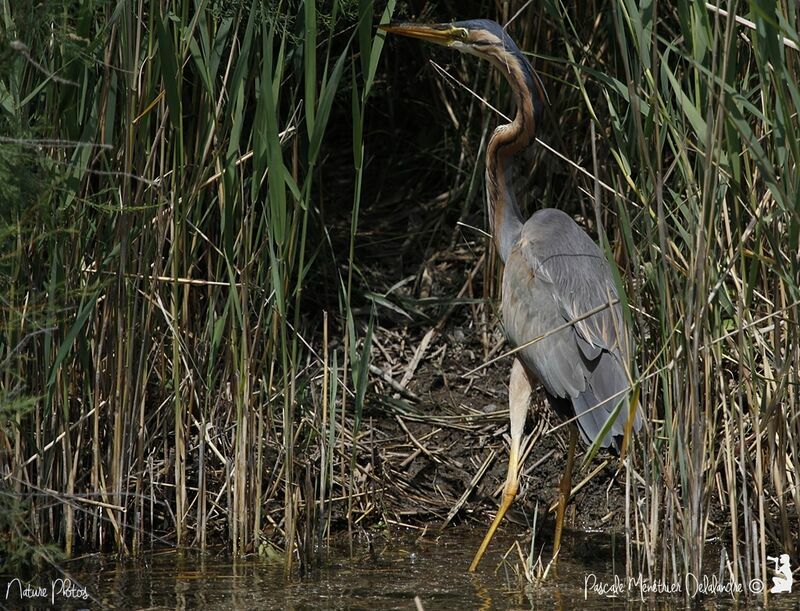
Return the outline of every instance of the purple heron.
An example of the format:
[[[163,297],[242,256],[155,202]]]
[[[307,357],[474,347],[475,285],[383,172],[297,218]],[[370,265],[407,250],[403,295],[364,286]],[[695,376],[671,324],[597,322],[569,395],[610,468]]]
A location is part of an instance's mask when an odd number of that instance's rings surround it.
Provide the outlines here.
[[[495,531],[517,494],[521,438],[535,379],[540,381],[553,408],[577,422],[571,428],[567,465],[560,486],[554,541],[554,558],[559,550],[565,507],[569,495],[577,430],[585,443],[619,449],[626,430],[637,432],[643,424],[642,414],[636,403],[629,400],[631,381],[628,368],[634,343],[627,329],[609,264],[602,251],[568,214],[554,208],[539,209],[525,222],[519,209],[509,176],[514,157],[532,144],[546,101],[543,85],[527,59],[500,25],[490,20],[473,20],[442,24],[397,23],[381,26],[385,32],[422,39],[488,60],[506,78],[514,94],[516,113],[513,122],[496,127],[486,149],[486,189],[490,229],[497,252],[504,264],[501,310],[507,339],[517,348],[510,376],[509,393],[511,447],[502,503],[469,569],[474,572]]]

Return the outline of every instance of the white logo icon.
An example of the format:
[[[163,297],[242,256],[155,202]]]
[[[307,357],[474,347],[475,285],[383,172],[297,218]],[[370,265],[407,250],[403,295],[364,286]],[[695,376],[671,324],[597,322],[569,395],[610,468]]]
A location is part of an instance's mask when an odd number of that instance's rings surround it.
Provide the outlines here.
[[[793,578],[789,555],[784,553],[777,557],[768,556],[767,559],[775,562],[775,571],[776,575],[772,577],[773,585],[769,593],[792,593]]]

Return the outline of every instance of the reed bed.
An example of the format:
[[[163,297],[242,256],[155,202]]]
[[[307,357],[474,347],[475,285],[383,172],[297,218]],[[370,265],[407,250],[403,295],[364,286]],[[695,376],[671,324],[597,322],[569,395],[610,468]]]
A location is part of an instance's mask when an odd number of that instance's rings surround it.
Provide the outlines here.
[[[340,2],[11,3],[4,0],[0,41],[0,196],[2,255],[0,259],[0,498],[6,566],[63,551],[98,549],[136,554],[151,546],[206,547],[223,542],[232,553],[280,554],[289,568],[312,566],[328,535],[338,531],[464,519],[481,489],[497,486],[485,473],[504,465],[504,361],[475,369],[504,352],[496,318],[499,270],[485,236],[481,156],[496,115],[480,101],[508,102],[505,84],[473,60],[393,41],[388,53],[374,26],[395,16],[439,20],[484,16],[506,23],[545,81],[552,104],[539,138],[561,156],[540,145],[521,174],[531,209],[542,204],[570,210],[616,260],[638,346],[636,391],[649,422],[615,472],[623,491],[627,571],[669,580],[717,563],[734,583],[768,576],[768,556],[798,551],[798,305],[800,298],[798,7],[792,2],[638,4],[626,1],[468,3]],[[457,398],[432,404],[428,375]],[[472,454],[456,455],[449,435],[476,442]],[[712,538],[725,555],[711,560],[706,551]],[[462,473],[442,488],[435,474]],[[546,437],[549,424],[534,426],[533,441]]]

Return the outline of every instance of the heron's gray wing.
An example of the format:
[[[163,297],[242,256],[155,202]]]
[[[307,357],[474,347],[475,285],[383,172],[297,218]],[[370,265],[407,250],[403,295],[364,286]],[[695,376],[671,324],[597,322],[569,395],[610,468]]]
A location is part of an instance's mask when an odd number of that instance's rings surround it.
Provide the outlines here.
[[[626,401],[629,378],[625,368],[630,351],[619,304],[614,304],[617,294],[608,264],[599,248],[567,215],[556,210],[545,209],[536,213],[524,227],[507,263],[504,275],[503,318],[510,341],[520,347],[538,336],[543,338],[520,351],[522,359],[554,397],[571,399],[585,441],[595,440],[620,400]],[[624,418],[619,418],[601,442],[603,446],[611,445],[613,436],[623,434]],[[605,305],[609,306],[576,322],[590,311]],[[642,421],[638,414],[634,426],[637,431]]]
[[[622,313],[617,291],[607,262],[600,249],[591,243],[596,252],[552,256],[542,267],[552,280],[554,288],[553,294],[560,312],[566,321],[573,321],[579,347],[588,360],[594,360],[604,351],[618,354],[621,360],[626,362],[631,352],[627,335],[624,330]]]
[[[555,298],[552,283],[545,275],[532,275],[531,269],[520,250],[515,248],[510,254],[504,271],[502,313],[506,333],[511,343],[521,348],[519,355],[528,368],[535,374],[551,395],[558,397],[572,397],[585,390],[585,377],[583,373],[583,360],[572,328],[566,325]]]

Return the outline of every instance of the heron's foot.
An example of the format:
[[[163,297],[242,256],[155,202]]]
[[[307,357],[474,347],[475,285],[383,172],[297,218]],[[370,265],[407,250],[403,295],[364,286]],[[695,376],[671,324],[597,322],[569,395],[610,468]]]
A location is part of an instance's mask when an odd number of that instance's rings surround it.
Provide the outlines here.
[[[494,519],[477,552],[469,568],[469,572],[474,572],[486,550],[498,527],[503,518],[516,497],[517,485],[515,480],[513,486],[506,485],[503,496],[502,502]]]
[[[519,422],[520,413],[524,416],[524,409],[520,412],[514,408],[522,406],[527,410],[527,399],[523,402],[514,400],[514,394],[519,394],[520,389],[515,390],[515,378],[519,383],[519,376],[522,370],[515,365],[512,371],[512,378],[510,386],[511,423],[512,435],[507,475],[503,490],[503,495],[501,505],[470,566],[470,573],[475,571],[497,528],[517,495],[518,487],[518,464],[520,452],[521,426]],[[526,392],[525,387],[521,390]]]

